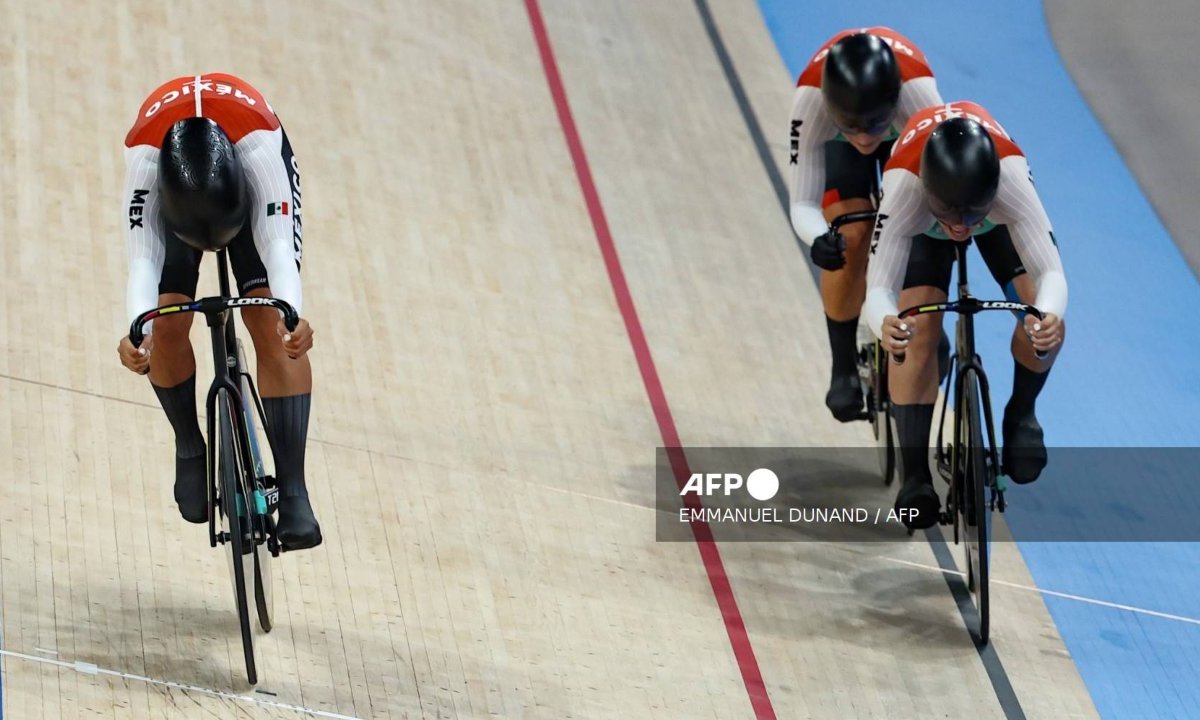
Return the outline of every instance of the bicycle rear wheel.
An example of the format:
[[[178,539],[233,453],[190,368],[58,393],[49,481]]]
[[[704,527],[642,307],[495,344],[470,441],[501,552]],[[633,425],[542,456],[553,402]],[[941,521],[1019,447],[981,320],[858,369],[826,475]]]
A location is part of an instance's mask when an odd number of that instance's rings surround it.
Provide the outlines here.
[[[860,346],[859,357],[860,378],[863,382],[865,392],[867,419],[871,422],[873,436],[876,442],[878,461],[884,484],[890,486],[897,475],[895,437],[887,392],[887,354],[883,351],[881,343],[877,341]]]
[[[247,585],[247,569],[253,567],[253,539],[248,515],[242,464],[240,464],[234,429],[233,404],[227,390],[222,389],[218,391],[217,403],[220,429],[219,467],[220,473],[220,499],[222,538],[226,544],[249,685],[257,685],[257,673]]]
[[[961,507],[968,567],[968,587],[973,594],[978,615],[978,639],[983,645],[989,641],[989,592],[988,577],[989,543],[988,509],[984,500],[986,488],[989,484],[988,465],[985,460],[987,451],[983,438],[979,383],[975,372],[968,369],[963,378],[965,412],[963,420],[965,424],[962,438],[965,442],[963,497]]]
[[[257,395],[253,390],[250,378],[243,370],[247,367],[241,340],[237,342],[242,404],[242,416],[248,443],[247,451],[250,458],[250,467],[254,476],[249,484],[253,502],[249,512],[253,519],[254,537],[252,546],[254,595],[259,624],[263,632],[270,632],[273,626],[273,600],[271,562],[272,555],[265,546],[274,531],[274,522],[271,516],[273,505],[267,501],[266,492],[272,489],[265,486],[267,474],[254,422],[256,414],[261,418],[261,411],[257,411]]]
[[[273,626],[273,599],[271,565],[271,554],[263,544],[256,542],[253,551],[254,586],[256,606],[260,626],[264,632],[270,632]],[[259,518],[263,525],[264,538],[269,532],[265,525],[269,520],[269,516],[263,515]]]

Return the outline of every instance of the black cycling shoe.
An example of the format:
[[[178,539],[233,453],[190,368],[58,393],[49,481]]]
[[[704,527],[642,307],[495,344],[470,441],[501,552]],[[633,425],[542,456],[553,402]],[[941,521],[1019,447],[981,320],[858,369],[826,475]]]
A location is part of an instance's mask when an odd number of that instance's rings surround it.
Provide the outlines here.
[[[174,487],[174,496],[181,515],[188,522],[198,524],[208,522],[207,467],[205,453],[191,458],[176,457],[176,477]]]
[[[276,536],[284,550],[300,550],[315,547],[321,544],[322,538],[319,526],[308,498],[303,496],[280,497],[278,508],[278,521],[276,527]]]
[[[825,400],[827,406],[837,420],[843,423],[863,419],[864,415],[864,401],[860,379],[856,371],[852,374],[832,377],[830,387]]]
[[[940,499],[930,479],[921,477],[910,477],[906,479],[898,492],[894,507],[895,511],[907,528],[915,530],[929,528],[939,523],[940,513]]]
[[[1034,414],[1030,412],[1027,416],[1012,418],[1006,412],[1003,423],[1003,449],[1002,458],[1004,473],[1016,483],[1027,484],[1037,480],[1047,463],[1047,453],[1044,443],[1043,431]]]

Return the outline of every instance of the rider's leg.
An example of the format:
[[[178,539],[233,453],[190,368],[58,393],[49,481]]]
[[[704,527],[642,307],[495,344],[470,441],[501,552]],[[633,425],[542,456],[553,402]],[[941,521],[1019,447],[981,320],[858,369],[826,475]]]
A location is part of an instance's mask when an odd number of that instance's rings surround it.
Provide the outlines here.
[[[820,283],[832,358],[831,377],[826,403],[834,417],[843,422],[860,419],[863,409],[863,395],[857,372],[857,333],[858,321],[866,290],[866,272],[872,223],[860,222],[844,226],[840,231],[846,242],[846,265],[838,271],[821,270]],[[827,144],[825,151],[826,191],[822,204],[826,221],[847,213],[873,210],[873,205],[869,198],[873,190],[877,163],[885,162],[892,143],[885,143],[873,153],[864,156],[849,143],[833,141]]]
[[[149,379],[174,431],[176,448],[176,465],[174,496],[181,515],[189,522],[202,523],[207,521],[206,453],[204,437],[198,424],[195,386],[196,362],[189,335],[194,318],[192,312],[158,317],[152,324],[153,347],[150,364]],[[195,294],[201,254],[172,238],[165,241],[166,253],[160,286],[159,305],[166,305],[190,302]]]
[[[1045,359],[1038,359],[1031,342],[1025,333],[1022,318],[1014,329],[1011,345],[1014,362],[1013,391],[1005,408],[1002,425],[1003,445],[1003,464],[1005,473],[1017,483],[1028,483],[1036,480],[1047,462],[1043,431],[1036,418],[1035,403],[1044,386],[1061,346],[1050,351]],[[1026,273],[1011,281],[1022,302],[1033,304],[1036,298],[1036,289],[1032,280]],[[1064,341],[1066,328],[1063,320]]]
[[[1002,461],[1005,473],[1017,483],[1028,483],[1036,480],[1047,463],[1043,432],[1035,413],[1035,404],[1061,347],[1051,350],[1045,359],[1038,359],[1031,343],[1024,330],[1024,317],[1018,317],[1011,341],[1011,349],[1014,360],[1013,390],[1004,412],[1002,424],[1003,446]],[[1000,226],[978,239],[978,246],[994,277],[1009,298],[1030,304],[1036,301],[1036,287],[1031,277],[1025,272],[1005,226]]]
[[[896,512],[905,511],[905,523],[912,528],[930,527],[938,522],[940,502],[932,481],[929,460],[929,440],[939,381],[938,348],[942,335],[942,313],[929,313],[905,320],[913,330],[902,365],[888,360],[889,390],[896,427],[903,479],[895,504]],[[902,308],[945,300],[954,255],[950,243],[922,236],[914,237],[903,289],[898,304]]]
[[[841,231],[846,243],[846,265],[838,271],[821,270],[821,294],[825,313],[832,360],[830,386],[826,398],[826,404],[836,419],[845,422],[859,419],[863,408],[863,396],[857,369],[857,332],[860,311],[865,295],[866,266],[868,255],[869,237],[872,227],[870,223],[855,223],[843,227]],[[851,199],[835,203],[825,208],[826,219],[852,212],[868,211],[873,208],[866,199]]]
[[[272,451],[280,494],[277,536],[283,547],[294,550],[316,546],[322,542],[320,529],[309,500],[305,475],[305,458],[311,401],[312,379],[311,365],[307,355],[295,359],[289,358],[283,348],[278,311],[270,308],[247,308],[241,315],[253,342],[257,359],[257,381],[263,405],[266,435]],[[230,258],[241,296],[270,297],[266,270],[257,252],[251,231],[248,227],[230,246]],[[284,151],[290,155],[290,146]]]

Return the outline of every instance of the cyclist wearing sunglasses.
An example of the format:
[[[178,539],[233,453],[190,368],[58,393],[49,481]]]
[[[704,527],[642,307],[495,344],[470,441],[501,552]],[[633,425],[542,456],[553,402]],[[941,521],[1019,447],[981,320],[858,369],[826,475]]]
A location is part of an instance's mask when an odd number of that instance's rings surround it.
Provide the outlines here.
[[[973,237],[989,270],[1009,299],[1034,305],[1046,315],[1040,322],[1030,315],[1018,318],[1011,345],[1014,362],[1013,391],[1003,413],[1003,470],[1016,483],[1036,481],[1047,460],[1042,429],[1035,416],[1035,403],[1065,336],[1067,284],[1050,221],[1037,194],[1025,156],[1006,131],[985,109],[971,102],[956,102],[924,109],[908,119],[883,173],[883,195],[872,246],[863,316],[888,352],[904,354],[905,362],[889,369],[889,389],[905,475],[895,507],[915,509],[926,524],[936,523],[939,501],[932,482],[928,459],[929,438],[939,381],[934,354],[943,314],[934,312],[899,321],[897,308],[946,301],[955,254],[952,242]]]
[[[826,403],[835,418],[845,423],[860,418],[864,402],[855,362],[858,320],[864,298],[869,226],[862,223],[849,225],[837,234],[829,232],[828,222],[838,215],[872,209],[879,168],[886,162],[898,130],[918,109],[942,102],[925,56],[911,41],[887,27],[874,27],[840,32],[823,45],[800,76],[794,96],[790,127],[790,217],[795,232],[810,249],[813,264],[821,268],[821,291],[832,357],[832,373]]]

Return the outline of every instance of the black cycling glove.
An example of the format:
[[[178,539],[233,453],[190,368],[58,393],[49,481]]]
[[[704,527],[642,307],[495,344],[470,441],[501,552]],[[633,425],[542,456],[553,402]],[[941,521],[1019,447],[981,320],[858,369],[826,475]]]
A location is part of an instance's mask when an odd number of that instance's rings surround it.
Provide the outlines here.
[[[811,258],[815,265],[829,271],[836,271],[845,266],[845,239],[841,234],[828,232],[816,238],[811,248]]]

